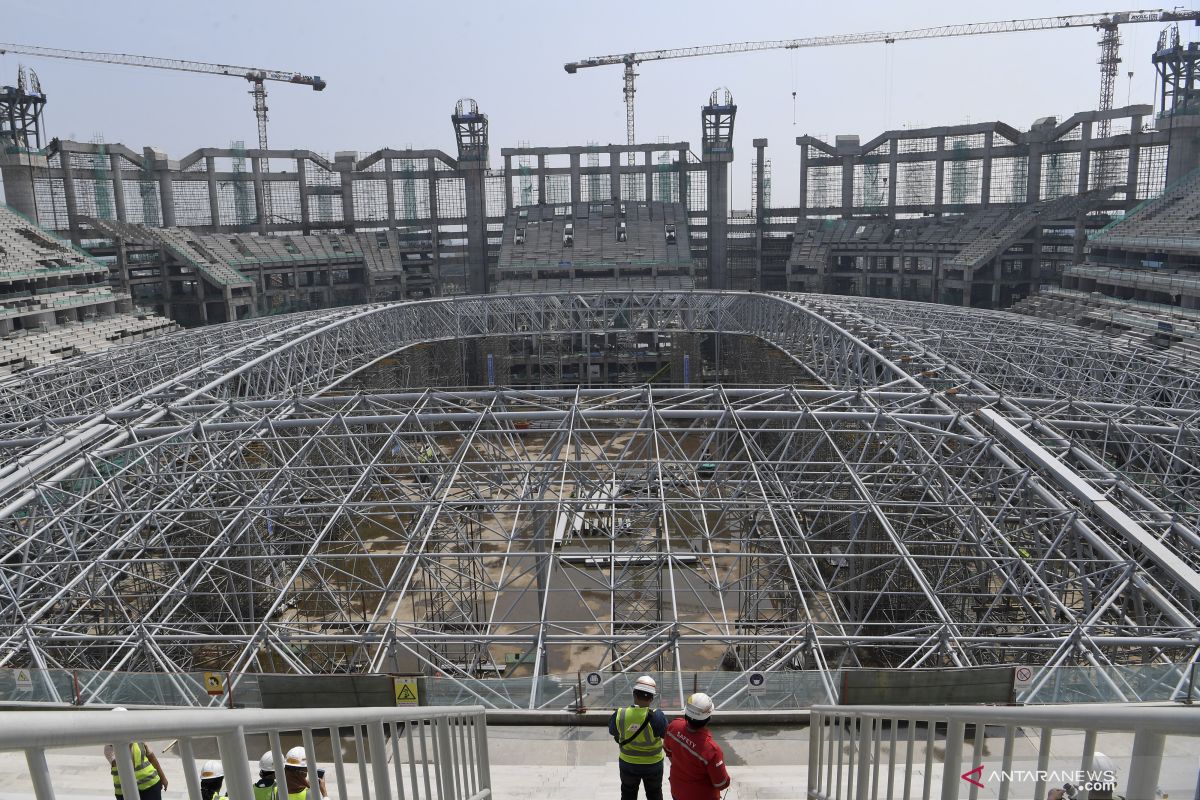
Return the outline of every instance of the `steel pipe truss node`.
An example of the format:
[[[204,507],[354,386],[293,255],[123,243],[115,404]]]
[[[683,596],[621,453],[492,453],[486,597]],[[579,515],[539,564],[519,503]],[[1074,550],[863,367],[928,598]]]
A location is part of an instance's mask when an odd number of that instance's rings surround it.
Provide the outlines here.
[[[203,328],[8,378],[0,393],[0,666],[179,672],[213,668],[234,672],[413,671],[444,676],[491,705],[482,677],[540,678],[582,669],[609,672],[699,670],[815,670],[833,695],[837,669],[1023,663],[1056,666],[1179,662],[1195,657],[1200,609],[1200,379],[1195,368],[1155,349],[1135,350],[1086,331],[999,312],[844,297],[723,292],[649,292],[455,298],[341,309]],[[437,389],[388,386],[364,378],[427,343],[648,331],[753,338],[778,351],[798,382],[763,373],[757,386],[657,386]],[[1118,678],[1107,679],[1119,696],[1137,695]],[[535,687],[521,704],[543,703]]]

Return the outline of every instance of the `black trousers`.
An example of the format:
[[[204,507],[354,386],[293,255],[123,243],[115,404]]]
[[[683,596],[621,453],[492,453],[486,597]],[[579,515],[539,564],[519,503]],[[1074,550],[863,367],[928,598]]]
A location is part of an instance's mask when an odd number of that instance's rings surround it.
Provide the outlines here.
[[[662,762],[654,765],[632,765],[620,761],[621,800],[637,800],[640,785],[644,785],[647,800],[663,800],[662,785],[664,771]]]
[[[139,790],[138,794],[139,800],[161,800],[162,794],[162,786],[161,782],[157,782],[152,786],[143,790]],[[123,795],[115,795],[116,800],[123,800]]]

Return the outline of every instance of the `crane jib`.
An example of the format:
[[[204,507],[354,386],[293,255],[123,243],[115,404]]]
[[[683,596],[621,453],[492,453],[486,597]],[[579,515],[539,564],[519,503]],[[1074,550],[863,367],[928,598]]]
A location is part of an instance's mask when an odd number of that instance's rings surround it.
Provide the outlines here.
[[[1119,25],[1132,23],[1193,21],[1200,26],[1200,11],[1151,9],[1110,12],[951,25],[890,32],[881,31],[808,37],[799,39],[755,41],[648,51],[592,57],[565,64],[564,69],[572,75],[582,68],[617,65],[626,65],[624,92],[629,142],[633,142],[634,75],[630,66],[651,61],[783,49],[795,49],[875,43],[892,44],[896,42],[975,35],[1040,31],[1083,27],[1115,30]],[[1111,92],[1104,89],[1101,95],[1100,111],[1111,110]],[[1106,76],[1105,65],[1110,65],[1116,56],[1112,53],[1101,57],[1102,76]]]

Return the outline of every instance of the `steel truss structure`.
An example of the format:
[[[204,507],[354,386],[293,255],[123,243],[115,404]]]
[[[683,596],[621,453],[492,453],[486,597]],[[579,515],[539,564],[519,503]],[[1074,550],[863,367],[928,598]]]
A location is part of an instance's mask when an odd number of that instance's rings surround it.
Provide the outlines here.
[[[815,295],[650,292],[455,298],[334,310],[208,327],[22,374],[0,385],[0,665],[176,672],[200,669],[312,672],[415,669],[445,675],[491,706],[509,704],[477,679],[518,650],[531,680],[568,671],[815,669],[832,691],[834,670],[847,666],[1106,665],[1194,660],[1200,638],[1200,373],[1162,351],[1129,349],[1102,336],[1029,317],[936,305]],[[757,386],[652,386],[361,390],[353,387],[378,364],[423,343],[624,330],[752,337],[782,352],[807,380],[778,386],[767,373]],[[550,701],[533,690],[530,708]],[[1133,694],[1110,676],[1118,696]]]

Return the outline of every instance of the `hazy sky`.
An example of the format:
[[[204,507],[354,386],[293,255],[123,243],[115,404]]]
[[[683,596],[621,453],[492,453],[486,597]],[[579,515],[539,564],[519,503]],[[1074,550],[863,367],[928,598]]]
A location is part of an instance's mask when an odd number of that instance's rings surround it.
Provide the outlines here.
[[[826,3],[729,0],[571,2],[567,0],[509,0],[426,3],[290,0],[210,0],[204,3],[154,0],[87,2],[8,0],[1,39],[7,42],[152,55],[291,70],[322,76],[330,84],[325,91],[269,83],[271,147],[369,151],[385,146],[432,147],[455,153],[449,117],[458,97],[474,97],[489,116],[494,167],[502,146],[624,142],[620,67],[596,68],[568,76],[562,64],[594,55],[691,45],[883,30],[1102,11],[1099,3],[1021,0],[986,5],[959,1]],[[637,102],[639,141],[686,140],[699,152],[699,110],[715,87],[728,86],[738,106],[733,183],[735,208],[748,206],[753,138],[767,137],[774,175],[773,205],[796,204],[797,135],[855,133],[865,140],[890,127],[1001,120],[1025,130],[1035,118],[1095,108],[1098,96],[1097,31],[1080,29],[707,57],[641,65]],[[13,83],[19,60],[36,69],[48,96],[45,124],[48,135],[89,141],[96,135],[137,148],[153,144],[176,158],[194,149],[257,139],[249,87],[235,78],[0,55],[0,82]],[[1143,24],[1122,27],[1122,70],[1115,102],[1152,102],[1155,75],[1149,59],[1161,25]]]

